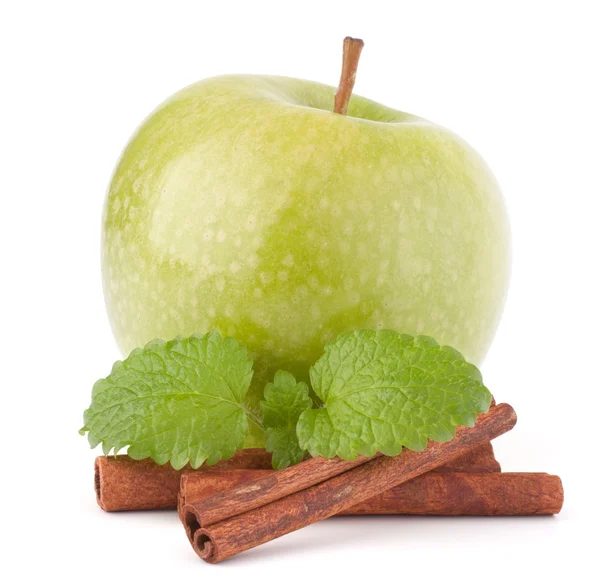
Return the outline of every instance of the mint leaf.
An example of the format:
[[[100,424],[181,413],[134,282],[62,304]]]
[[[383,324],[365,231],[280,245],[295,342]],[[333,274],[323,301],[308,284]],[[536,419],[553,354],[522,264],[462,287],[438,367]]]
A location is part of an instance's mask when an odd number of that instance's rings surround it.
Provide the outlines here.
[[[84,413],[84,432],[89,431],[88,438],[92,448],[101,443],[105,455],[129,446],[128,455],[135,459],[151,458],[161,465],[169,461],[178,470],[189,462],[195,469],[206,461],[208,465],[231,456],[242,447],[248,429],[247,414],[242,403],[252,377],[252,363],[245,350],[232,338],[222,338],[216,331],[208,334],[176,339],[168,342],[157,340],[150,342],[142,349],[135,349],[126,360],[115,364],[109,377],[97,381],[93,388],[91,405]]]
[[[299,446],[296,430],[298,419],[302,412],[311,408],[312,404],[307,384],[301,382],[297,383],[293,375],[284,371],[279,371],[275,374],[274,383],[267,384],[264,391],[264,399],[261,403],[266,441],[266,450],[272,453],[272,462],[274,469],[282,469],[291,465],[299,463],[303,458],[306,451]]]
[[[355,458],[358,454],[370,456],[379,451],[387,455],[399,455],[403,446],[418,451],[426,448],[428,440],[447,441],[454,437],[456,425],[472,426],[478,414],[488,410],[492,395],[482,383],[480,374],[476,367],[466,362],[459,352],[451,348],[439,346],[432,338],[424,336],[413,337],[386,330],[378,331],[360,330],[352,333],[344,333],[325,348],[325,353],[310,370],[311,385],[324,404],[323,408],[305,411],[301,414],[297,428],[300,447],[307,449],[312,456]]]

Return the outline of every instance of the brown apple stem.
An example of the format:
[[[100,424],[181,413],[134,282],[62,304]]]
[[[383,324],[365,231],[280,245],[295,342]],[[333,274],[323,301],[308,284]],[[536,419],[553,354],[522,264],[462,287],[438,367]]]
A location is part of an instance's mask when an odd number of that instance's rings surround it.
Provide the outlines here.
[[[350,37],[345,37],[343,44],[343,58],[342,71],[338,88],[334,101],[334,112],[343,115],[347,113],[348,106],[352,93],[353,88],[355,83],[356,73],[360,56],[364,44],[363,40]]]

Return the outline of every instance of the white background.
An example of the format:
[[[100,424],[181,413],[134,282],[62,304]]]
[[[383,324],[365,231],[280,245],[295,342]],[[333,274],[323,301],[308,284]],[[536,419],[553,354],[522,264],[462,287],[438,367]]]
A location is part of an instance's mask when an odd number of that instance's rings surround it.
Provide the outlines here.
[[[1,390],[1,526],[4,535],[2,569],[14,568],[8,579],[116,580],[219,579],[383,579],[424,580],[501,579],[524,580],[569,575],[571,580],[597,580],[598,485],[597,432],[599,408],[599,259],[599,40],[595,1],[361,2],[170,2],[2,2],[0,10],[0,116]],[[107,374],[118,353],[104,310],[99,261],[100,217],[104,194],[115,161],[134,128],[159,102],[183,86],[207,76],[236,72],[280,74],[337,84],[342,38],[349,34],[366,39],[355,92],[432,120],[457,131],[484,155],[503,187],[511,216],[514,256],[512,283],[503,321],[482,371],[497,400],[510,402],[519,413],[518,427],[495,443],[504,470],[547,471],[562,476],[567,496],[562,514],[553,518],[345,518],[315,525],[218,566],[205,565],[192,552],[174,512],[105,514],[96,507],[92,486],[93,452],[78,432],[94,380]]]

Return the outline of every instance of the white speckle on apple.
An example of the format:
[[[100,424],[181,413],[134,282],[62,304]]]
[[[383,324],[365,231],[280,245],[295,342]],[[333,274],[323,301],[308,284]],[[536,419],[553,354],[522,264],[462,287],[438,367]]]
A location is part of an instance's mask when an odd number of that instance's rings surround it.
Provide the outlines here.
[[[247,219],[246,226],[246,230],[250,232],[254,231],[256,227],[256,217],[253,215],[249,215]]]
[[[317,263],[320,268],[324,270],[329,266],[330,262],[330,258],[325,255],[322,255],[317,258]]]
[[[427,173],[426,168],[421,165],[417,165],[414,170],[414,174],[417,180],[421,181],[426,177]]]
[[[263,291],[259,288],[255,288],[253,292],[253,296],[258,299],[262,298],[263,294]]]
[[[223,277],[219,277],[215,282],[215,286],[218,292],[223,292],[223,291],[225,287],[225,280]]]
[[[289,276],[289,272],[286,270],[279,270],[277,273],[277,277],[279,281],[284,282],[288,280]]]
[[[222,230],[219,230],[216,238],[217,242],[222,243],[227,237],[226,233]]]
[[[292,267],[294,263],[294,258],[292,254],[289,254],[283,259],[282,264],[283,265],[287,267]]]
[[[307,283],[312,290],[317,290],[319,286],[319,281],[317,277],[313,274],[312,274],[307,277]]]
[[[360,203],[360,207],[362,211],[366,214],[370,214],[373,209],[373,204],[371,200],[365,199],[367,200],[362,200]]]

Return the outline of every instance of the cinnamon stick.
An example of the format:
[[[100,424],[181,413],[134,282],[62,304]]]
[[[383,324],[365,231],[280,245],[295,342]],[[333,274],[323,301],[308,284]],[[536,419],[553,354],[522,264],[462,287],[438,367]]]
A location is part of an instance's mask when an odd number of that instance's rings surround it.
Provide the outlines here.
[[[547,515],[559,513],[563,502],[563,489],[560,477],[543,473],[471,473],[431,471],[377,495],[366,501],[341,512],[336,515],[385,515],[504,516]],[[244,483],[267,476],[272,471],[264,470],[235,470],[190,472],[181,476],[178,510],[181,518],[183,506]]]
[[[176,501],[178,513],[182,519],[182,508],[188,501],[193,502],[206,498],[213,494],[226,491],[241,484],[270,475],[273,471],[270,466],[253,469],[242,469],[224,470],[217,468],[209,468],[202,472],[192,471],[185,471],[181,476],[179,494]],[[492,443],[488,442],[473,449],[444,465],[433,470],[434,472],[473,473],[491,473],[500,471],[500,465],[495,458]]]
[[[207,562],[216,563],[281,536],[337,514],[444,464],[510,430],[516,423],[516,414],[509,404],[501,404],[491,408],[489,412],[480,416],[474,427],[459,427],[454,438],[446,443],[431,443],[423,452],[405,451],[394,457],[379,456],[356,465],[336,459],[326,460],[314,465],[308,480],[304,471],[291,472],[318,459],[312,459],[263,479],[239,486],[229,491],[229,495],[218,494],[183,507],[185,529],[196,553]],[[231,502],[238,499],[244,508],[255,507],[250,510],[240,508],[244,513],[235,513]],[[331,478],[332,468],[339,469],[346,463],[346,471]],[[277,496],[282,490],[285,494]]]
[[[501,467],[495,456],[492,443],[488,442],[477,447],[441,466],[433,470],[437,472],[451,472],[486,473],[501,472]]]
[[[275,471],[263,478],[247,483],[243,483],[238,486],[209,497],[189,506],[197,521],[204,527],[244,513],[281,499],[372,461],[375,457],[360,457],[352,461],[345,461],[339,458],[327,459],[320,457],[311,458],[281,471]]]
[[[109,457],[97,457],[95,461],[95,470],[94,485],[98,504],[104,511],[115,511],[169,509],[176,507],[181,474],[190,468],[179,471],[172,468],[170,464],[160,465],[149,459],[137,461],[123,455]],[[195,471],[235,469],[271,469],[271,455],[263,449],[245,449],[237,452],[232,458],[220,462],[209,468],[202,467]]]
[[[95,487],[97,502],[102,509],[109,512],[122,511],[165,509],[176,509],[180,478],[184,474],[226,471],[230,469],[271,469],[271,455],[263,449],[246,449],[236,453],[234,457],[210,467],[205,467],[195,470],[188,467],[178,471],[167,464],[160,466],[150,460],[136,461],[124,455],[97,458],[95,462]],[[500,467],[495,458],[491,443],[487,443],[436,470],[440,471],[485,472],[499,471]]]
[[[561,480],[558,476],[544,473],[438,473],[432,471],[393,488],[337,515],[388,515],[397,514],[408,515],[481,516],[507,516],[550,515],[559,513],[563,504],[564,494]]]

